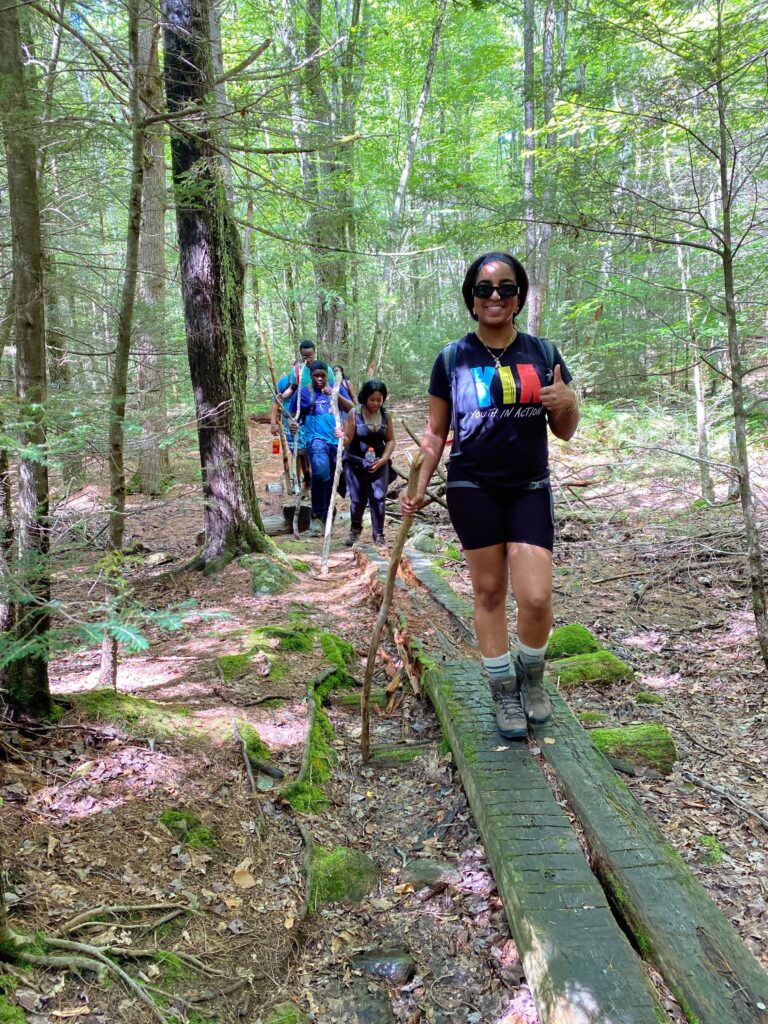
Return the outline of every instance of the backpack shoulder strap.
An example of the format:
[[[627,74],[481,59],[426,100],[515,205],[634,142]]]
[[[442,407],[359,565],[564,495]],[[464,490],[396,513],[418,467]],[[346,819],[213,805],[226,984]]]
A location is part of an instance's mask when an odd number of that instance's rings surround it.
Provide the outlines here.
[[[451,430],[453,434],[453,442],[451,451],[452,457],[460,454],[458,423],[455,396],[455,384],[458,341],[453,341],[444,346],[441,353],[451,395]]]
[[[555,357],[554,356],[554,345],[549,339],[540,337],[535,337],[543,353],[547,370],[547,383],[551,383],[553,375]]]
[[[441,353],[445,370],[449,385],[452,391],[456,365],[456,358],[458,342],[454,341],[444,346]]]

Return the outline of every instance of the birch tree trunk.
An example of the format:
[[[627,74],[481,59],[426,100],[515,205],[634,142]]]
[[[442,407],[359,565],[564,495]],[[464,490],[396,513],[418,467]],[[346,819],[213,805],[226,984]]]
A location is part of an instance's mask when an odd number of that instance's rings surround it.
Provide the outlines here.
[[[171,132],[171,146],[187,348],[196,407],[204,502],[205,546],[192,566],[212,573],[238,554],[268,548],[258,507],[252,475],[245,404],[247,365],[244,313],[244,271],[241,243],[226,195],[223,168],[215,147],[213,130],[206,115],[214,105],[208,0],[162,0],[161,8],[165,26],[165,79],[168,110],[172,113],[192,106],[199,112],[185,121],[183,133]]]
[[[397,267],[397,252],[403,241],[402,222],[403,208],[425,111],[429,97],[436,60],[446,16],[447,0],[439,0],[438,11],[434,25],[431,44],[420,95],[412,122],[404,160],[395,194],[387,232],[387,245],[390,255],[384,256],[384,278],[383,293],[378,300],[374,332],[366,370],[371,378],[383,364],[388,338],[388,324],[395,301],[395,290],[394,285]]]
[[[19,460],[18,479],[19,507],[19,559],[16,569],[16,583],[25,590],[25,599],[18,609],[16,635],[27,644],[27,653],[10,664],[7,680],[7,697],[10,705],[36,715],[47,714],[51,707],[48,674],[47,637],[50,621],[49,515],[47,444],[45,421],[46,365],[43,257],[36,169],[37,165],[32,111],[27,98],[16,0],[0,0],[0,120],[5,151],[12,240],[16,374],[22,449],[38,456],[23,455]]]

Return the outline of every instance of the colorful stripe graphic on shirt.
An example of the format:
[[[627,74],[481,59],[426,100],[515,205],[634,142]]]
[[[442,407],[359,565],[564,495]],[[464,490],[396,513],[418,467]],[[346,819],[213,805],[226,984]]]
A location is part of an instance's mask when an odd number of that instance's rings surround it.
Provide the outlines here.
[[[540,402],[541,383],[535,366],[531,364],[517,363],[516,367],[520,386],[518,391],[512,367],[506,366],[498,368],[499,376],[502,387],[502,405],[506,406],[518,404],[535,404]],[[470,368],[476,392],[478,408],[488,408],[492,407],[491,387],[496,368],[488,366]]]

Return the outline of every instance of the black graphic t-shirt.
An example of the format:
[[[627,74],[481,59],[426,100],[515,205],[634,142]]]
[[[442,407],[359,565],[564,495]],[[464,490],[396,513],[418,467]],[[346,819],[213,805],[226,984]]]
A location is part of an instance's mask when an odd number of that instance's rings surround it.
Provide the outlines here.
[[[457,343],[454,390],[456,396],[455,439],[449,466],[449,480],[470,480],[493,487],[518,487],[546,477],[548,470],[547,418],[540,400],[540,389],[551,383],[544,347],[535,337],[521,332],[501,359],[501,368],[497,371],[493,358],[472,331]],[[442,352],[433,365],[429,389],[430,394],[452,404],[451,387]],[[560,366],[562,379],[567,385],[573,378],[556,346],[554,350],[554,364]]]

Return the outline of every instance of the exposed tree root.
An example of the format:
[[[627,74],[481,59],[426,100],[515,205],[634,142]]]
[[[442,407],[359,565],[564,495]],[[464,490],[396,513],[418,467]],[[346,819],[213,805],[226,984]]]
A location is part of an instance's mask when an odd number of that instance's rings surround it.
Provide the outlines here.
[[[163,1024],[167,1024],[169,1018],[150,990],[157,992],[164,997],[169,995],[137,980],[117,963],[114,958],[121,957],[134,960],[155,958],[163,951],[156,948],[140,949],[109,944],[97,945],[62,937],[78,929],[105,924],[100,918],[170,908],[168,903],[132,904],[103,905],[86,910],[63,923],[56,933],[30,936],[14,932],[6,927],[4,939],[16,948],[12,955],[18,962],[74,972],[87,971],[95,973],[102,984],[108,975],[114,976],[149,1009],[155,1018]],[[179,951],[170,954],[199,972],[212,977],[225,977],[191,954]],[[189,907],[171,907],[170,912],[148,923],[124,926],[152,930],[188,911]],[[179,997],[179,1003],[190,1003],[185,998]]]
[[[84,911],[65,922],[53,934],[61,936],[88,923],[94,924],[103,923],[93,919],[110,915],[138,913],[154,910],[184,911],[188,908],[174,907],[167,903],[128,905],[124,904],[118,905],[103,905]],[[155,927],[163,922],[157,921],[146,927]]]

